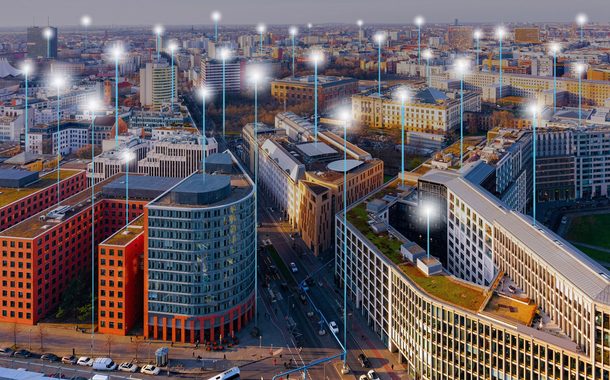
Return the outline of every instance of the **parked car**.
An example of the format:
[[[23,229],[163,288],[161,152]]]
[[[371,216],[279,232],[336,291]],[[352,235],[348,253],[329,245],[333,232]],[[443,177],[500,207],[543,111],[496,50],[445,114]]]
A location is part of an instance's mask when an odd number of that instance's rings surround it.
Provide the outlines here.
[[[71,380],[89,380],[89,379],[84,377],[78,376],[74,376],[69,379]]]
[[[329,327],[331,331],[335,334],[337,334],[339,333],[339,329],[335,321],[330,321],[329,323]]]
[[[77,364],[83,366],[92,366],[92,365],[94,361],[92,358],[83,356],[78,359]]]
[[[568,220],[567,216],[563,216],[561,219],[561,224],[565,224],[569,221]]]
[[[144,374],[153,375],[158,375],[160,372],[160,368],[153,365],[145,365],[145,366],[141,368],[140,372]]]
[[[78,358],[72,355],[62,356],[61,362],[65,364],[69,364],[73,365],[77,364],[78,360]]]
[[[380,380],[379,376],[378,376],[374,370],[370,370],[367,374],[369,380]]]
[[[292,262],[288,265],[290,265],[290,268],[293,273],[297,273],[298,271],[298,269],[295,263],[293,262]]]
[[[363,368],[370,368],[370,362],[368,358],[362,353],[361,352],[358,356],[358,360]]]
[[[15,352],[14,352],[13,356],[17,357],[26,358],[30,357],[32,355],[31,352],[25,349],[21,349]]]
[[[44,361],[57,362],[61,361],[60,360],[60,359],[57,355],[50,353],[46,353],[42,355],[41,355],[40,359]]]
[[[10,348],[7,347],[5,348],[0,349],[0,355],[3,356],[12,356],[14,354],[14,350],[13,350]]]
[[[369,380],[368,376],[366,375],[361,375],[359,378],[359,380]]]
[[[100,358],[96,358],[93,363],[92,366],[94,370],[108,371],[112,371],[117,369],[118,365],[110,358],[106,357],[102,357]]]
[[[119,369],[120,371],[136,373],[138,369],[138,367],[136,364],[128,362],[125,362],[120,364]]]

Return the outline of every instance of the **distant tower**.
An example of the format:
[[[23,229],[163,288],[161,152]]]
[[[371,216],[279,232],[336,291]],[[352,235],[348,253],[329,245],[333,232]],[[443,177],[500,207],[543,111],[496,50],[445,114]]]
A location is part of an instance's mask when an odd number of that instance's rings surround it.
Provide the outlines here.
[[[48,26],[49,27],[27,27],[27,56],[31,59],[48,58],[57,58],[57,52],[58,30],[57,28]],[[45,35],[45,30],[51,30],[51,35],[48,41]]]
[[[454,26],[458,26],[459,24],[458,18],[455,18],[454,21]]]

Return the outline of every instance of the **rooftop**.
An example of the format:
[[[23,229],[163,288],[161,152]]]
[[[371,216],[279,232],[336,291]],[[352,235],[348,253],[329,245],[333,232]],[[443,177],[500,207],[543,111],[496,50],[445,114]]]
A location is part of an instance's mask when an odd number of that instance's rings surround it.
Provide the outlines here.
[[[127,226],[118,231],[114,234],[105,240],[102,244],[109,245],[125,246],[125,245],[133,240],[137,237],[144,232],[143,223],[144,225],[144,218],[141,216],[134,220]]]
[[[344,77],[330,76],[318,75],[318,86],[330,86],[351,83],[356,83],[358,80],[350,77]],[[308,76],[294,77],[291,76],[280,79],[275,80],[272,82],[278,83],[282,83],[298,84],[309,85],[313,86],[315,80],[313,74]]]
[[[528,299],[520,299],[496,293],[494,294],[486,306],[484,311],[498,317],[522,324],[527,326],[531,326],[533,320],[537,310],[537,305]]]
[[[54,172],[48,173],[41,177],[36,181],[22,188],[16,188],[0,187],[0,207],[3,207],[13,202],[17,201],[38,191],[57,184],[57,173],[55,170]],[[82,171],[76,170],[68,170],[62,169],[60,172],[60,181],[72,177]]]

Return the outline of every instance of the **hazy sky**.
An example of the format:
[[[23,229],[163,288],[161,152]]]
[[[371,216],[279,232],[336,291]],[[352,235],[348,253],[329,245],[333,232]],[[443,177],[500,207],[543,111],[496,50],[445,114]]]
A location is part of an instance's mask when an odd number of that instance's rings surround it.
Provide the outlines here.
[[[82,14],[90,14],[97,25],[147,25],[158,23],[169,25],[210,24],[210,11],[217,9],[223,13],[223,22],[229,24],[251,24],[262,22],[273,24],[293,24],[336,22],[352,23],[360,18],[369,23],[392,23],[411,22],[415,15],[422,14],[430,22],[452,22],[456,18],[463,22],[554,21],[572,21],[576,13],[585,12],[592,21],[610,22],[610,0],[392,0],[95,0],[1,0],[0,27],[30,25],[35,21],[39,25],[45,25],[49,16],[52,25],[77,25]]]

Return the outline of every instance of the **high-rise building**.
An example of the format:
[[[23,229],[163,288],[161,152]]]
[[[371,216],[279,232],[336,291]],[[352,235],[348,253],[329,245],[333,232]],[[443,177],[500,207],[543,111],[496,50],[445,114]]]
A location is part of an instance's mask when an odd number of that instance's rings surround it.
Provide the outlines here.
[[[145,67],[140,69],[140,103],[145,107],[150,108],[155,111],[159,111],[163,106],[171,103],[172,99],[172,68],[168,62],[148,62]],[[178,83],[178,74],[177,67],[173,65],[175,83]],[[175,95],[177,95],[177,90],[174,88]]]
[[[472,49],[473,45],[473,28],[469,26],[450,26],[447,33],[448,35],[447,44],[453,49],[461,51]]]
[[[27,27],[27,54],[29,59],[50,58],[57,58],[58,44],[58,29],[54,27],[49,26],[45,27]]]
[[[201,84],[213,92],[218,93],[222,92],[223,86],[223,65],[220,59],[201,59]],[[224,83],[226,93],[238,93],[241,89],[242,65],[242,61],[235,59],[225,60],[224,75],[225,81]]]
[[[196,173],[190,176],[146,206],[145,223],[148,229],[145,247],[144,264],[144,335],[149,338],[193,343],[217,340],[219,336],[226,337],[241,329],[254,315],[255,251],[254,184],[230,152],[210,156],[206,170],[209,174]]]

